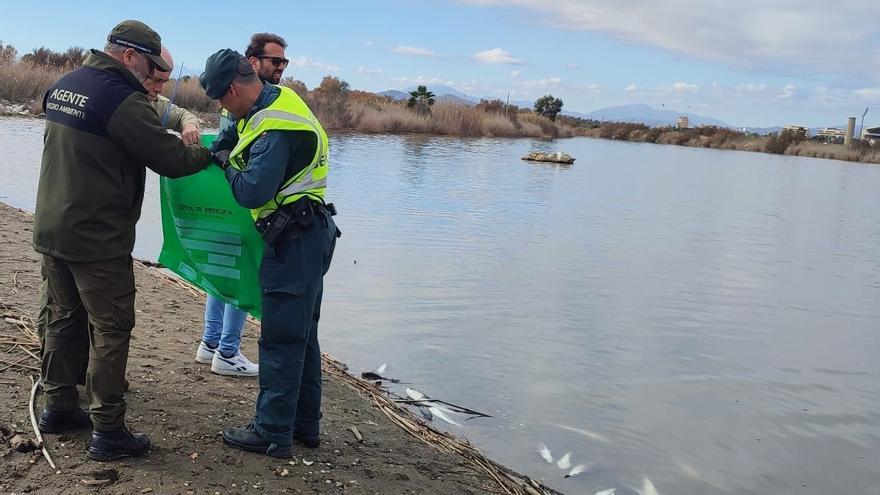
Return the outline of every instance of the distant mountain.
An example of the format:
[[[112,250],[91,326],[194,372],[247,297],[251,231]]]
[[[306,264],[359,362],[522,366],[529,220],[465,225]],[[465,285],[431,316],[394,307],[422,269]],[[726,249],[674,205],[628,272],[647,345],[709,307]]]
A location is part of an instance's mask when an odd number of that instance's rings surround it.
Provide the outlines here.
[[[388,91],[383,91],[375,94],[382,96],[390,97],[394,100],[405,100],[409,98],[409,94],[401,91],[395,90],[386,90]]]
[[[599,109],[587,114],[577,114],[573,112],[562,112],[565,114],[601,121],[642,123],[651,126],[675,125],[678,116],[688,116],[690,126],[711,125],[722,127],[733,127],[726,123],[712,118],[690,113],[664,109],[658,110],[644,104],[632,104]]]
[[[478,99],[476,102],[471,99],[467,99],[454,95],[448,94],[444,94],[439,96],[435,96],[435,101],[439,102],[450,103],[458,104],[468,106],[475,106],[479,101]]]
[[[434,94],[436,99],[445,96],[452,96],[464,101],[468,101],[472,103],[477,103],[481,100],[449,86],[441,85],[426,85],[428,90]],[[407,94],[411,91],[415,91],[418,86],[410,86],[404,90]]]

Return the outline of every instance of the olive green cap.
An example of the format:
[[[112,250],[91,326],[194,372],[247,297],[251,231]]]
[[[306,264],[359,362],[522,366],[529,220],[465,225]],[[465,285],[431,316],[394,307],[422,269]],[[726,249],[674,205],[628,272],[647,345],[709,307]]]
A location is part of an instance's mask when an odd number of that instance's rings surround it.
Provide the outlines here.
[[[164,72],[168,72],[172,69],[168,64],[161,56],[161,37],[152,29],[141,21],[133,20],[127,20],[121,22],[115,26],[108,36],[107,40],[113,43],[131,48],[143,54],[160,70]]]
[[[199,80],[208,97],[216,100],[223,96],[226,92],[237,74],[242,75],[255,74],[254,69],[243,55],[232,49],[227,48],[220,50],[208,57],[205,66],[204,72],[200,75]]]

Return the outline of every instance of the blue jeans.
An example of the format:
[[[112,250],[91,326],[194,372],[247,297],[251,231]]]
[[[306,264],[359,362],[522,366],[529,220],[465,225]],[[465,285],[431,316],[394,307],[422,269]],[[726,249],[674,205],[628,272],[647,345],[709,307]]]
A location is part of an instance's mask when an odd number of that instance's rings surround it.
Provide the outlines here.
[[[217,347],[223,356],[234,356],[239,350],[243,325],[246,319],[247,313],[208,294],[205,310],[205,326],[202,340],[210,347]]]

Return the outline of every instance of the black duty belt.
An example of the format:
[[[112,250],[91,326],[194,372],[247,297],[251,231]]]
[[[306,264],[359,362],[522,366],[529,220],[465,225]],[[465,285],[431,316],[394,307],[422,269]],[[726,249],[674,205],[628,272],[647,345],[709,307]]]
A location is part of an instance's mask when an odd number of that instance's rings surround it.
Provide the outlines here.
[[[320,213],[330,216],[335,216],[337,212],[333,203],[323,203],[315,201],[306,197],[302,197],[293,203],[282,206],[266,217],[256,221],[255,226],[267,244],[273,244],[281,234],[288,231],[301,232],[307,231],[313,226],[316,216]]]

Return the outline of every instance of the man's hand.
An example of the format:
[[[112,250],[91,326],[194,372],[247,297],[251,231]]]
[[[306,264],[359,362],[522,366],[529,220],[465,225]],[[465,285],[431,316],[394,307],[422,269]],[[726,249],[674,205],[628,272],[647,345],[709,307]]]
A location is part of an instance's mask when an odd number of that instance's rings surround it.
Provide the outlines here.
[[[195,144],[199,144],[201,140],[200,135],[200,131],[197,125],[190,123],[184,126],[181,133],[181,138],[184,144],[190,145]]]
[[[228,162],[230,154],[230,150],[222,150],[211,153],[212,158],[216,164],[220,166],[221,168],[226,169],[228,165]]]

